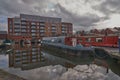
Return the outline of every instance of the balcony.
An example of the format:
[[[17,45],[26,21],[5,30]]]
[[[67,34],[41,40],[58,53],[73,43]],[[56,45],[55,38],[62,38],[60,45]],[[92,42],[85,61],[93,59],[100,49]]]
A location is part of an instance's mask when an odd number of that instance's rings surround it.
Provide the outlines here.
[[[31,26],[31,29],[36,29],[36,26]]]
[[[14,29],[14,33],[16,30],[16,32],[20,32],[22,30],[18,29]]]
[[[32,26],[36,26],[36,23],[32,22],[31,24]]]
[[[26,25],[28,23],[24,22],[21,22],[21,24]]]
[[[32,33],[35,33],[37,31],[35,30],[31,30]]]
[[[52,29],[51,32],[57,32],[57,29]]]
[[[45,22],[40,22],[40,26],[45,26]]]
[[[18,28],[17,29],[21,27],[19,26],[14,26],[14,28]]]
[[[14,23],[14,25],[20,25],[20,23]]]
[[[23,29],[20,31],[24,33],[28,31],[27,30],[23,30]]]
[[[45,27],[40,27],[40,29],[45,29]]]
[[[45,30],[40,30],[40,34],[41,33],[45,32]]]
[[[21,29],[26,29],[28,27],[26,26],[21,26]]]

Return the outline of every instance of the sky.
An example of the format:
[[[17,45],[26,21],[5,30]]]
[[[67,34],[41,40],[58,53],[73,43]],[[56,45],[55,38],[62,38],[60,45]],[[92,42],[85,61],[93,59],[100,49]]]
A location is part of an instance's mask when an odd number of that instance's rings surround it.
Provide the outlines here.
[[[120,25],[119,18],[120,20],[120,0],[0,0],[0,30],[7,30],[7,18],[10,17],[19,16],[21,13],[35,15],[45,16],[56,17],[62,18],[62,21],[65,22],[69,22],[73,23],[74,31],[81,30],[88,30],[96,28],[98,29],[107,28],[119,27]]]

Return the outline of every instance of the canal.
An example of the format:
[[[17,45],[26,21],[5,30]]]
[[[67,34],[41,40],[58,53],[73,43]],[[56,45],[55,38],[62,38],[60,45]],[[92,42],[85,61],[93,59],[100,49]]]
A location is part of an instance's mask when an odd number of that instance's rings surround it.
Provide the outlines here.
[[[78,64],[84,65],[87,64],[91,64],[95,58],[93,57],[86,57],[86,58],[84,57],[74,56],[66,54],[64,54],[60,52],[56,52],[48,50],[42,49],[43,48],[39,45],[41,44],[27,45],[21,46],[18,44],[16,44],[9,47],[10,50],[5,49],[2,51],[1,49],[0,56],[0,69],[2,69],[10,73],[15,74],[22,77],[27,79],[30,80],[35,80],[35,79],[37,80],[37,75],[38,77],[41,74],[38,69],[41,67],[52,65],[62,65],[66,67],[72,67]],[[115,63],[115,61],[111,59],[107,59],[106,61],[108,64],[111,70],[115,73],[120,76],[120,63]],[[39,75],[38,74],[39,72]]]

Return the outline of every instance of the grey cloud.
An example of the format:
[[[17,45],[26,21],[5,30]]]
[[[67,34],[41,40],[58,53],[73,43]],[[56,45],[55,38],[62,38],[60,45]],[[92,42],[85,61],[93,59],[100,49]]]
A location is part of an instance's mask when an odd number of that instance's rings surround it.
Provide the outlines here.
[[[50,1],[52,0],[0,0],[0,15],[11,17],[18,15],[21,13],[30,14],[35,14],[43,16],[47,16],[58,17],[62,18],[62,20],[66,22],[70,22],[74,24],[75,27],[76,25],[78,29],[78,25],[80,27],[86,27],[84,28],[88,27],[87,28],[91,26],[96,26],[96,23],[100,22],[102,19],[103,21],[109,19],[109,15],[111,12],[111,14],[115,12],[119,12],[120,10],[116,10],[120,8],[120,4],[119,6],[120,0],[107,0],[101,4],[99,5],[93,6],[93,9],[98,10],[101,12],[102,12],[107,16],[103,17],[99,17],[98,15],[94,14],[87,13],[83,15],[78,15],[69,11],[64,7],[60,4],[53,4],[52,2],[53,8],[53,10],[49,8],[48,8],[51,3]],[[114,8],[113,10],[109,9],[108,6]],[[91,0],[86,0],[86,2],[88,2]]]
[[[7,31],[8,27],[7,28],[7,24],[3,23],[0,23],[0,31],[3,31],[1,30],[6,31]]]
[[[104,2],[99,5],[94,6],[92,7],[96,10],[98,10],[103,13],[107,16],[111,16],[109,15],[116,13],[120,13],[120,9],[119,11],[120,7],[120,0],[105,0]]]
[[[30,4],[34,3],[36,0],[21,0],[23,3]]]
[[[58,3],[55,7],[55,11],[51,11],[49,14],[50,15],[59,16],[63,18],[63,22],[64,21],[75,23],[73,24],[80,27],[84,26],[85,27],[95,26],[97,22],[99,22],[102,18],[102,20],[107,18],[103,17],[100,17],[94,14],[87,13],[83,15],[79,15],[72,13],[68,11],[63,7],[59,4]]]
[[[31,6],[29,5],[27,5],[23,3],[19,3],[19,0],[1,0],[0,3],[0,15],[13,16],[19,15],[21,13],[33,13],[34,12]]]

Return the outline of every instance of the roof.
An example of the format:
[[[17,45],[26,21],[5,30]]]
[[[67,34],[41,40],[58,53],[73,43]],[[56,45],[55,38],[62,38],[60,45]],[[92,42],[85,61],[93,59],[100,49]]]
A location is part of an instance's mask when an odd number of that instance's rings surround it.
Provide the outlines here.
[[[114,32],[117,32],[119,30],[112,28],[107,28]]]
[[[0,31],[0,34],[7,34],[7,31]]]
[[[52,22],[61,22],[61,18],[53,17],[48,17],[36,15],[23,14],[20,14],[20,17],[23,21],[23,19],[28,20],[34,21],[47,22],[45,21]]]

